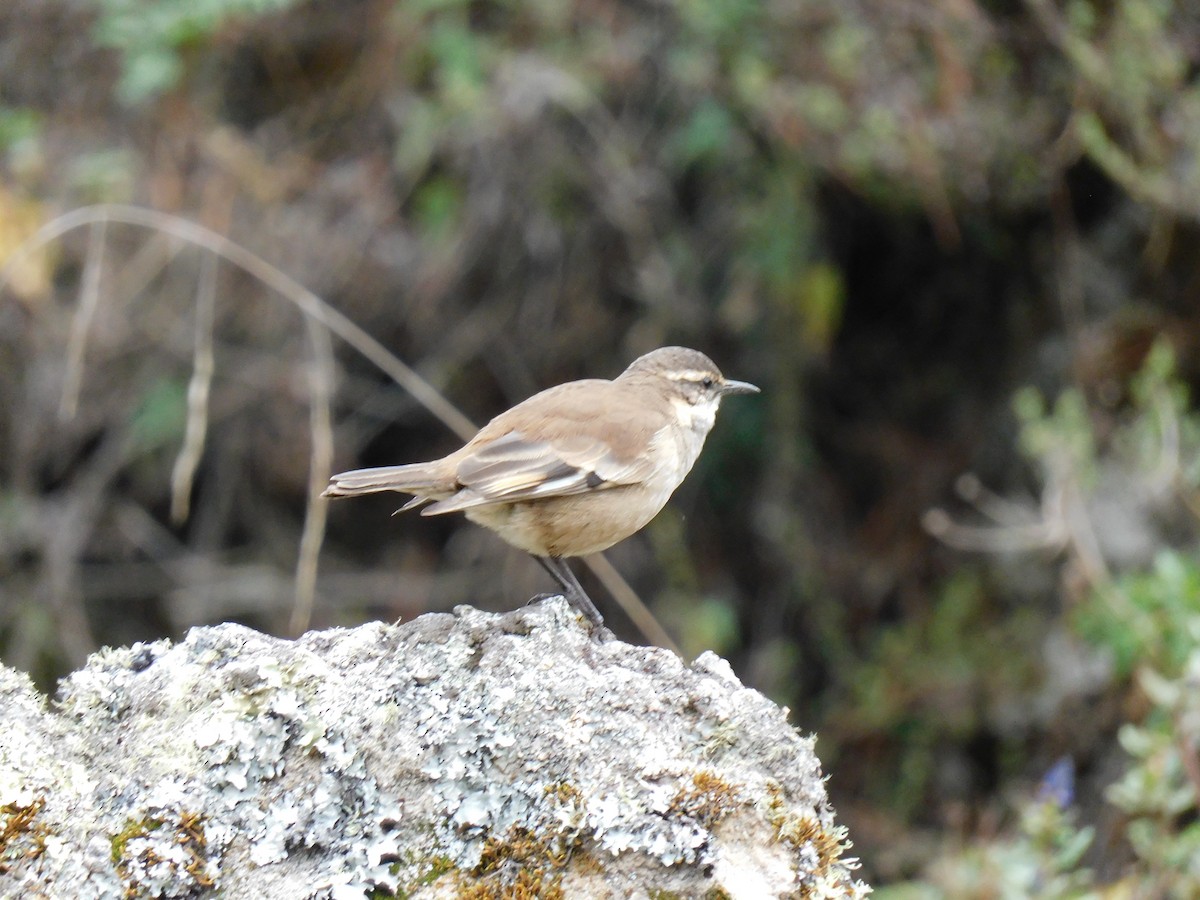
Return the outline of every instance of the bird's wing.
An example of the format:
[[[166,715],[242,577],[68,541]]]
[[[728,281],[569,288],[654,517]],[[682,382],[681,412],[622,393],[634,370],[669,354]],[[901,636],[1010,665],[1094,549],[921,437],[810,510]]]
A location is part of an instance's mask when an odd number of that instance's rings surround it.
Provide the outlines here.
[[[587,435],[563,436],[550,440],[532,440],[513,430],[462,458],[457,469],[458,482],[463,486],[452,497],[436,502],[422,510],[422,515],[435,515],[488,505],[541,498],[573,495],[637,482],[647,477],[652,466],[647,457],[620,458],[608,443]]]

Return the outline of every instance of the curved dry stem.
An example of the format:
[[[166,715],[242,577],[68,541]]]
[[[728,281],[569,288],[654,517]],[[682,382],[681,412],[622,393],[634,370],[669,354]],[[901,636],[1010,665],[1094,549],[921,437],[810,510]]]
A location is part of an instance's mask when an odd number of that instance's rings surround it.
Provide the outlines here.
[[[184,443],[172,475],[172,515],[186,515],[190,490],[207,426],[207,399],[212,376],[212,327],[216,269],[215,258],[219,256],[248,273],[298,307],[306,317],[313,356],[310,378],[312,444],[306,513],[297,563],[295,600],[289,628],[295,633],[307,629],[314,602],[318,559],[326,522],[327,501],[320,497],[333,460],[331,408],[334,378],[332,353],[326,329],[346,341],[417,400],[462,440],[469,440],[477,430],[472,422],[423,378],[352,321],[257,254],[200,224],[147,208],[116,204],[82,207],[57,217],[42,227],[0,266],[0,290],[23,261],[52,241],[79,227],[92,226],[79,311],[73,329],[68,374],[74,379],[75,391],[64,391],[64,409],[73,409],[73,397],[77,397],[87,333],[99,296],[104,230],[110,221],[150,229],[209,250],[214,256],[213,264],[202,269],[196,318],[195,364],[188,392],[188,420]],[[680,652],[672,640],[631,587],[601,554],[584,560],[644,636],[653,643]]]
[[[599,553],[584,558],[584,562],[643,635],[652,643],[672,651],[678,655],[682,656],[680,649],[633,589],[606,557]]]
[[[172,495],[170,513],[172,521],[178,524],[185,522],[190,514],[190,498],[196,472],[202,455],[207,429],[210,391],[215,369],[213,343],[217,269],[218,256],[207,254],[202,261],[197,287],[194,326],[192,375],[187,389],[187,415],[184,440],[172,470]]]
[[[11,272],[32,253],[66,233],[86,225],[114,222],[158,230],[212,251],[276,291],[306,314],[321,323],[352,346],[388,375],[464,441],[472,437],[476,429],[466,417],[416,372],[397,358],[359,326],[280,270],[253,252],[201,225],[175,216],[146,208],[116,204],[101,204],[81,208],[56,217],[36,232],[0,269],[0,288],[7,284]]]
[[[59,416],[62,421],[73,418],[77,410],[79,393],[81,388],[87,339],[99,302],[106,228],[106,219],[94,219],[90,223],[87,252],[82,278],[79,302],[73,319],[69,337],[63,392],[60,399]],[[8,270],[30,254],[19,252],[12,256],[0,272],[0,288],[6,283]],[[30,241],[31,252],[41,248],[46,241],[39,242],[36,234]]]
[[[308,321],[308,337],[313,356],[309,368],[311,449],[305,518],[296,568],[294,602],[288,630],[294,635],[302,634],[309,626],[315,598],[319,555],[324,536],[327,517],[328,499],[322,495],[331,470],[334,448],[331,410],[334,382],[334,364],[329,332],[311,317]]]

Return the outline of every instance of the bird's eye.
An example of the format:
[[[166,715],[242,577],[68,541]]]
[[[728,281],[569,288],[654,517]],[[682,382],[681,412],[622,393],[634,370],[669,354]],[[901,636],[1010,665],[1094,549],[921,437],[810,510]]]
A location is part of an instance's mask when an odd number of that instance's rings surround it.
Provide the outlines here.
[[[711,389],[715,383],[713,378],[709,377],[705,377],[701,382],[703,387],[707,390]]]

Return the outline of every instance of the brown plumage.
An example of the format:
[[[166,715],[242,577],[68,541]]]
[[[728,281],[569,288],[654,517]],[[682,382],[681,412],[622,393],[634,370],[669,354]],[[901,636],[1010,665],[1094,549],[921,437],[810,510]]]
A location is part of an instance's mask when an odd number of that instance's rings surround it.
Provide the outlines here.
[[[462,511],[469,519],[496,532],[509,543],[534,555],[564,588],[567,597],[598,626],[602,619],[562,559],[602,551],[639,530],[660,510],[697,460],[723,394],[757,392],[755,386],[725,379],[706,355],[685,348],[667,347],[642,356],[613,381],[594,379],[571,382],[542,391],[494,418],[461,449],[431,462],[355,470],[334,476],[325,494],[336,498],[388,491],[414,495],[403,509],[421,507],[422,516]]]

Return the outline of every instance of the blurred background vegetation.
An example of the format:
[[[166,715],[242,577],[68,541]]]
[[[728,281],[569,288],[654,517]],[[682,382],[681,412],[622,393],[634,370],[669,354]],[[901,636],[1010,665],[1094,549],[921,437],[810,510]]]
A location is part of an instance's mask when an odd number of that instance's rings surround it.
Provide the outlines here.
[[[833,801],[882,897],[1200,897],[1200,418],[1191,399],[1200,371],[1200,7],[1185,0],[853,0],[620,2],[616,0],[7,0],[0,16],[0,397],[0,656],[47,686],[98,646],[181,634],[193,624],[232,620],[287,634],[310,501],[321,344],[297,310],[244,271],[167,231],[98,220],[37,239],[47,221],[94,203],[134,204],[199,222],[273,265],[350,317],[478,423],[538,389],[569,378],[616,375],[639,352],[670,342],[708,351],[728,375],[762,385],[762,397],[727,404],[696,471],[648,531],[608,554],[688,656],[710,647],[817,734]],[[456,522],[390,518],[394,502],[369,500],[331,506],[315,592],[314,627],[411,616],[463,602],[506,610],[548,586],[538,567],[485,532]],[[333,468],[429,459],[457,445],[450,430],[352,348],[334,346]],[[643,639],[585,573],[585,581],[622,637]],[[180,447],[202,449],[176,493]],[[207,410],[198,436],[188,403]]]

